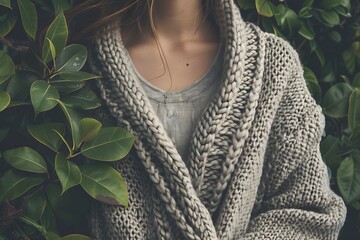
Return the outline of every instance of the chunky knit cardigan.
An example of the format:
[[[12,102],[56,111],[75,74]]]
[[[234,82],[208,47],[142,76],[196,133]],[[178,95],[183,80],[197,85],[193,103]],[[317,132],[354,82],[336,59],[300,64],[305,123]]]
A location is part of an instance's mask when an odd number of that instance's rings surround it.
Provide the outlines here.
[[[109,31],[98,37],[93,61],[96,71],[104,77],[98,85],[109,111],[119,125],[127,129],[137,136],[133,151],[124,159],[115,164],[125,179],[129,190],[129,207],[98,205],[94,207],[92,217],[92,228],[95,239],[101,240],[122,239],[164,239],[224,240],[277,239],[310,240],[314,239],[335,240],[344,221],[345,209],[343,201],[330,190],[327,169],[321,158],[319,144],[324,128],[324,118],[319,107],[307,90],[298,56],[288,43],[270,34],[260,31],[257,27],[242,20],[238,8],[232,0],[217,0],[214,13],[225,44],[225,56],[222,83],[217,95],[203,114],[194,133],[188,159],[182,159],[169,138],[144,92],[131,71],[119,33],[115,31]]]

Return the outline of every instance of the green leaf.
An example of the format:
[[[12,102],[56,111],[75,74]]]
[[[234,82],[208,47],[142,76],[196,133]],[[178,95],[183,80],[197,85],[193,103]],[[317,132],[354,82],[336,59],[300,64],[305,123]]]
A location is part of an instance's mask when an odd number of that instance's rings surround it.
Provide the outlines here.
[[[341,42],[342,38],[339,32],[337,31],[331,31],[329,34],[330,38],[334,41],[338,43]]]
[[[92,197],[98,200],[106,203],[112,205],[119,205],[128,206],[128,194],[125,182],[119,172],[113,168],[109,166],[100,164],[87,164],[80,167],[83,179],[81,185],[88,194]]]
[[[65,126],[61,123],[44,123],[42,124],[28,126],[28,130],[32,137],[36,139],[38,141],[48,147],[55,152],[59,151],[62,145],[62,141],[58,135],[59,134],[56,134],[54,130],[58,132],[62,135],[66,134],[65,133]]]
[[[28,147],[21,147],[17,148],[5,151],[3,154],[4,159],[13,167],[20,170],[36,173],[46,173],[47,171],[47,166],[45,161],[41,155],[39,153],[32,149]]]
[[[70,0],[52,0],[52,2],[55,12],[55,14],[58,14],[59,12],[68,10],[72,5],[72,1]]]
[[[70,161],[71,160],[66,159],[66,157],[59,153],[56,155],[55,162],[55,169],[61,183],[62,187],[62,193],[63,193],[70,188],[75,186],[81,183],[82,179],[81,173],[79,168],[75,163]]]
[[[25,193],[30,189],[34,187],[43,183],[44,179],[40,177],[27,176],[16,172],[11,169],[6,172],[0,177],[0,189],[2,189],[2,191],[0,191],[0,202],[4,201],[5,200],[11,200],[15,199],[19,197]]]
[[[312,30],[312,29],[308,27],[304,22],[301,26],[301,27],[298,32],[298,33],[306,39],[309,40],[313,40],[315,36],[314,37],[315,33]]]
[[[46,63],[48,63],[51,59],[51,51],[49,43],[46,39],[49,39],[54,45],[56,53],[61,53],[65,46],[67,41],[68,35],[68,30],[66,20],[64,15],[63,12],[60,12],[53,22],[52,22],[47,31],[45,37],[45,39],[42,51],[42,60]]]
[[[304,0],[303,3],[302,7],[304,8],[307,7],[311,7],[313,4],[314,0]]]
[[[240,7],[241,8],[245,10],[250,9],[256,8],[255,7],[255,3],[254,1],[244,0],[237,0],[237,2]]]
[[[331,135],[329,135],[322,141],[321,142],[320,149],[322,154],[322,158],[325,162],[327,166],[328,166],[332,169],[337,169],[340,164],[342,160],[341,151],[341,144],[339,139],[338,138]]]
[[[78,146],[80,139],[79,129],[80,119],[77,113],[71,109],[67,107],[64,103],[58,100],[57,101],[58,103],[62,109],[65,116],[67,120],[70,125],[71,132],[72,136],[73,144],[73,151],[77,145]]]
[[[90,118],[83,118],[85,119],[81,119],[79,128],[80,136],[80,143],[89,141],[96,137],[100,130],[102,126],[102,124],[98,121],[96,119]]]
[[[321,51],[320,47],[317,46],[314,51],[317,58],[318,58],[319,62],[323,68],[324,64],[325,66],[325,57],[322,50]]]
[[[13,62],[10,56],[6,53],[2,51],[0,51],[0,57],[1,61],[0,68],[0,85],[13,75],[15,74],[15,67]]]
[[[356,125],[360,125],[360,89],[357,88],[356,87],[350,96],[349,103],[348,123],[348,124],[351,130],[354,130],[356,126]]]
[[[357,155],[354,159],[354,156],[350,156],[341,162],[340,166],[337,171],[337,183],[340,191],[345,201],[345,202],[350,203],[360,199],[360,160],[358,156]]]
[[[7,107],[9,104],[11,99],[8,93],[2,90],[0,90],[0,112],[7,108]]]
[[[41,112],[47,111],[53,108],[57,105],[57,102],[53,100],[55,99],[59,99],[59,94],[56,88],[55,88],[50,85],[45,81],[41,80],[36,80],[31,86],[30,92],[31,100],[32,104],[36,115]]]
[[[23,216],[19,217],[19,220],[24,223],[33,227],[39,231],[39,232],[44,233],[46,232],[45,228],[37,223],[37,222],[30,218],[26,216]]]
[[[255,0],[256,8],[258,13],[263,16],[268,17],[272,17],[273,15],[273,11],[272,13],[271,7],[268,0]]]
[[[337,12],[333,10],[320,10],[320,15],[325,22],[332,26],[338,25],[340,21],[340,20],[339,16]]]
[[[1,37],[5,37],[14,27],[16,23],[17,19],[17,15],[13,12],[11,12],[5,16],[7,18],[2,21],[0,21],[0,35]]]
[[[85,85],[83,81],[62,80],[61,80],[58,80],[50,82],[50,85],[54,86],[60,92],[64,94],[68,94],[76,91],[80,89]]]
[[[61,78],[65,80],[76,81],[84,81],[93,79],[100,78],[100,76],[98,76],[85,72],[78,71],[76,72],[62,72],[59,74]]]
[[[6,92],[8,92],[13,102],[14,101],[22,101],[26,100],[29,95],[31,84],[36,80],[38,80],[38,76],[31,72],[23,71],[19,71],[14,75],[12,76],[10,80],[9,80],[6,88]]]
[[[56,50],[54,45],[52,41],[50,39],[46,38],[46,40],[48,43],[50,49],[51,57],[54,63],[55,63],[56,54]]]
[[[288,8],[286,8],[286,11],[281,20],[281,28],[285,30],[292,35],[292,34],[296,32],[300,29],[301,25],[301,23],[298,16],[297,15],[292,9]]]
[[[86,61],[87,57],[87,52],[86,48],[82,45],[78,44],[73,44],[64,48],[64,49],[59,55],[56,60],[56,66],[58,67],[58,71],[61,72],[75,72],[80,70],[84,65]]]
[[[353,81],[352,85],[355,87],[360,89],[360,72],[358,72],[355,76],[353,80]]]
[[[73,234],[66,236],[59,239],[60,240],[91,240],[91,238],[83,235],[77,234]]]
[[[321,0],[319,4],[320,7],[322,8],[329,9],[337,6],[342,4],[343,0]]]
[[[47,232],[44,234],[42,235],[44,236],[46,240],[59,240],[60,238],[61,237],[57,234],[53,232],[47,231],[49,232]]]
[[[51,231],[53,232],[57,232],[57,228],[56,219],[53,209],[52,205],[48,202],[47,203],[44,212],[40,220],[41,225],[45,227],[46,231],[46,232]],[[51,192],[51,188],[48,187],[54,185],[48,185],[47,189],[46,187],[46,192],[49,199],[49,193]]]
[[[19,8],[20,14],[22,21],[23,26],[27,34],[29,35],[32,40],[35,40],[37,29],[38,20],[37,17],[37,11],[35,5],[29,0],[17,0],[17,1]]]
[[[306,81],[307,86],[312,96],[316,99],[320,98],[321,97],[321,93],[322,91],[318,82],[318,80],[316,76],[312,70],[311,69],[304,66],[303,67],[304,73],[304,77]]]
[[[345,51],[344,51],[342,55],[343,61],[346,67],[350,74],[353,74],[355,70],[356,66],[356,55],[353,50],[349,49]]]
[[[350,94],[352,93],[352,88],[349,84],[345,83],[339,83],[334,85],[333,85],[325,94],[322,107],[323,107],[323,112],[327,115],[334,118],[338,118],[347,116],[348,112],[348,106]]]
[[[81,148],[81,153],[85,156],[89,158],[94,160],[105,161],[115,161],[121,159],[126,156],[129,152],[135,139],[133,135],[124,129],[116,127],[110,127],[108,128],[102,128],[96,137],[90,141],[83,144]]]
[[[305,7],[303,8],[298,12],[298,16],[301,18],[307,19],[305,18],[311,18],[313,15],[311,11],[311,8],[309,7]]]
[[[11,9],[11,1],[9,0],[0,0],[0,5],[4,6]]]
[[[100,100],[95,93],[90,90],[86,88],[84,88],[80,90],[72,93],[63,97],[62,100],[68,107],[75,109],[84,110],[88,110],[97,108],[102,105],[101,104]]]
[[[24,200],[24,210],[26,215],[35,221],[37,221],[40,219],[44,212],[46,205],[47,201],[46,200],[46,196],[44,195],[44,191],[41,189],[40,188],[37,192],[28,198]]]

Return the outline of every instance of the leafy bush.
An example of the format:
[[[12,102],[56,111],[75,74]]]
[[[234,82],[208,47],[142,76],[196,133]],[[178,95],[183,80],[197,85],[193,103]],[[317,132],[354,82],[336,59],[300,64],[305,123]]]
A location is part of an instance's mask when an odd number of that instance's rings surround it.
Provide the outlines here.
[[[303,64],[304,74],[309,90],[317,101],[323,108],[323,112],[326,117],[326,136],[322,139],[321,148],[322,156],[327,165],[332,176],[331,186],[335,192],[342,196],[348,207],[347,220],[339,239],[353,239],[358,237],[360,233],[360,2],[356,0],[304,0],[300,1],[272,0],[238,0],[239,5],[243,9],[242,14],[245,19],[255,23],[266,31],[271,32],[289,41],[299,52]]]
[[[106,163],[118,160],[127,155],[135,139],[133,135],[123,129],[112,126],[105,126],[93,117],[93,110],[101,106],[100,98],[84,83],[99,77],[81,70],[87,59],[87,49],[79,44],[67,45],[68,29],[63,11],[71,7],[73,1],[9,0],[0,0],[0,35],[3,48],[0,52],[0,223],[0,239],[90,239],[84,235],[79,234],[84,228],[91,198],[110,204],[127,206],[128,195],[125,183],[120,174]],[[44,36],[44,41],[39,40],[38,15],[45,13],[55,16]],[[63,237],[59,236],[73,232],[78,232]]]

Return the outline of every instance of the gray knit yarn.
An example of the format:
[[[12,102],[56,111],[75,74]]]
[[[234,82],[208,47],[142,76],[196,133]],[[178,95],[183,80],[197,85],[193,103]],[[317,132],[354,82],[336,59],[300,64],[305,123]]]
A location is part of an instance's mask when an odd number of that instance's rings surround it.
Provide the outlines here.
[[[342,200],[330,190],[326,168],[319,152],[319,144],[324,127],[324,118],[319,107],[307,90],[298,56],[288,43],[270,34],[261,32],[257,27],[242,20],[238,8],[232,0],[217,0],[215,10],[216,19],[225,45],[225,69],[219,92],[201,118],[194,134],[190,149],[191,153],[186,165],[168,136],[141,87],[129,69],[129,62],[119,33],[111,30],[99,37],[93,59],[94,70],[103,76],[98,85],[110,113],[122,127],[126,128],[138,137],[133,150],[126,159],[117,162],[116,166],[126,180],[129,190],[129,208],[104,205],[94,205],[92,221],[94,238],[99,239],[184,239],[205,240],[228,239],[336,239],[345,217],[345,208]]]

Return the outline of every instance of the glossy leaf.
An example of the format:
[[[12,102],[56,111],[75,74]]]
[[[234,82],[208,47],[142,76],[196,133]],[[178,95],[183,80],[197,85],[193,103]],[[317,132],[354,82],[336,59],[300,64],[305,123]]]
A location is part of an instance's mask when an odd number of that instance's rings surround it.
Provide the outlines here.
[[[55,88],[50,85],[45,81],[41,80],[36,80],[31,86],[30,92],[31,100],[32,104],[36,115],[41,112],[47,111],[53,108],[57,105],[57,102],[53,99],[59,99],[59,94],[56,88]]]
[[[339,167],[337,171],[337,183],[339,187],[339,189],[344,199],[347,203],[353,202],[359,199],[360,199],[360,159],[355,159],[351,156],[343,160]]]
[[[269,1],[267,0],[255,0],[256,7],[257,11],[260,15],[262,15],[266,17],[270,17],[273,16],[273,13],[269,4]]]
[[[57,234],[53,232],[48,231],[44,234],[42,235],[44,236],[46,240],[59,240],[60,238],[61,237]]]
[[[119,172],[113,168],[109,166],[100,164],[87,164],[80,167],[83,179],[81,185],[88,194],[92,197],[98,200],[106,203],[112,205],[119,205],[128,206],[128,194],[125,182]]]
[[[63,97],[62,100],[68,107],[75,109],[84,110],[88,110],[97,108],[102,105],[101,104],[100,100],[96,95],[95,93],[90,90],[86,88],[84,88],[80,90],[72,93]]]
[[[29,0],[17,0],[18,5],[23,26],[27,34],[34,40],[36,35],[38,22],[37,15],[37,11],[35,5]]]
[[[51,55],[51,60],[52,58],[53,62],[55,62],[56,54],[57,54],[56,51],[55,47],[53,43],[50,39],[47,38],[46,40],[49,46]]]
[[[350,94],[352,93],[352,89],[350,85],[346,83],[338,83],[331,87],[326,93],[324,97],[323,104],[323,110],[325,114],[331,117],[336,118],[347,116],[348,112],[348,106]]]
[[[67,94],[74,92],[80,89],[85,85],[83,81],[62,80],[61,80],[56,80],[58,81],[54,81],[50,82],[50,85],[55,87],[60,93]]]
[[[17,19],[17,15],[13,12],[7,14],[6,19],[5,19],[2,21],[0,21],[0,35],[1,37],[5,37],[14,27],[16,23]]]
[[[38,80],[38,76],[31,72],[23,71],[19,71],[14,75],[12,76],[8,82],[6,89],[6,93],[7,91],[11,97],[13,101],[24,101],[29,95],[31,85],[34,81]]]
[[[360,72],[358,72],[355,76],[353,80],[353,87],[359,88],[360,90]]]
[[[314,38],[314,32],[305,24],[303,24],[300,28],[298,32],[300,35],[309,40],[313,40]]]
[[[6,53],[2,51],[0,51],[0,57],[1,61],[0,68],[0,85],[9,78],[13,75],[15,74],[15,67],[13,62],[10,56]]]
[[[0,192],[0,202],[4,201],[5,200],[11,200],[15,199],[19,197],[25,193],[30,189],[43,183],[44,179],[40,177],[27,176],[16,172],[11,169],[6,172],[0,177],[0,189],[2,189]]]
[[[63,193],[70,188],[75,186],[81,183],[82,178],[81,173],[79,168],[75,163],[70,160],[66,159],[66,157],[59,153],[56,155],[55,162],[55,169],[61,183],[62,187],[62,193]]]
[[[60,238],[60,240],[91,240],[91,238],[83,235],[77,234],[73,234]]]
[[[72,5],[72,1],[70,0],[51,0],[55,11],[55,14],[57,14],[62,11],[68,10]]]
[[[58,132],[62,135],[66,134],[65,133],[65,126],[61,123],[44,123],[42,124],[28,126],[28,130],[32,137],[34,138],[41,143],[48,147],[55,152],[59,151],[62,144],[62,141],[58,135],[59,134],[56,134],[54,130]]]
[[[357,57],[355,52],[350,49],[344,51],[342,55],[343,61],[346,67],[350,74],[354,73],[356,64],[356,59]]]
[[[96,119],[90,118],[83,118],[85,119],[81,119],[79,127],[80,137],[80,143],[82,142],[86,142],[96,137],[100,130],[102,126],[102,124],[98,121]]]
[[[83,144],[81,148],[81,153],[85,156],[89,158],[94,160],[105,161],[115,161],[121,159],[126,156],[129,152],[135,139],[133,135],[124,129],[115,127],[110,127],[108,128],[102,128],[96,137],[90,141]]]
[[[63,12],[60,12],[55,19],[51,24],[48,29],[45,36],[45,39],[43,47],[42,52],[42,60],[46,63],[50,61],[51,59],[51,51],[50,46],[47,40],[46,39],[49,39],[54,45],[56,53],[60,53],[64,48],[66,44],[68,36],[68,30],[66,20],[64,15]]]
[[[327,23],[332,26],[337,25],[339,24],[340,20],[339,15],[335,12],[337,11],[331,10],[322,10],[321,9],[320,14],[323,20]]]
[[[330,168],[335,169],[337,169],[339,165],[343,158],[342,159],[341,152],[341,143],[339,139],[338,138],[331,135],[327,135],[326,138],[321,141],[320,149],[321,149],[322,158]]]
[[[47,166],[45,161],[41,155],[39,153],[32,149],[28,147],[24,146],[25,147],[20,147],[5,151],[3,154],[4,159],[6,160],[8,164],[17,169],[29,172],[38,173],[46,173],[47,171]]]
[[[39,232],[44,233],[46,232],[45,228],[37,223],[37,222],[30,218],[26,216],[21,216],[20,218],[19,216],[19,221],[23,222],[24,223],[33,227],[39,231]]]
[[[247,9],[251,9],[256,7],[255,5],[255,1],[243,0],[237,0],[238,5],[239,3],[240,8],[247,10]]]
[[[357,89],[356,87],[350,96],[349,103],[348,123],[350,129],[354,130],[357,125],[360,125],[360,89]]]
[[[65,80],[78,81],[84,81],[99,78],[101,77],[85,72],[78,71],[76,72],[62,72],[59,74],[61,78]]]
[[[11,9],[11,0],[0,0],[0,5],[4,6]]]
[[[28,198],[25,199],[24,204],[25,208],[24,206],[25,215],[29,217],[35,221],[38,221],[41,217],[43,215],[47,202],[45,194],[44,196],[44,191],[41,189],[40,188],[37,192]]]
[[[87,52],[86,48],[82,45],[78,44],[73,44],[64,48],[62,52],[59,55],[56,60],[56,65],[58,69],[59,72],[75,72],[80,70],[84,65],[86,61],[87,57]]]
[[[343,0],[320,0],[319,6],[323,8],[327,8],[327,9],[335,7],[342,4]]]
[[[80,119],[77,112],[69,108],[62,102],[58,100],[57,101],[58,103],[62,109],[65,116],[70,126],[73,143],[73,150],[78,145],[80,140],[79,127]]]
[[[7,108],[7,107],[9,104],[11,100],[11,99],[8,93],[2,90],[0,90],[0,112]]]
[[[46,232],[50,231],[54,232],[58,232],[57,231],[56,217],[54,213],[53,208],[49,202],[48,200],[44,212],[40,220],[41,225],[45,227],[46,231]],[[49,198],[49,194],[51,191],[49,187],[47,187],[46,190],[47,198]],[[53,185],[49,185],[47,186],[51,186]]]

